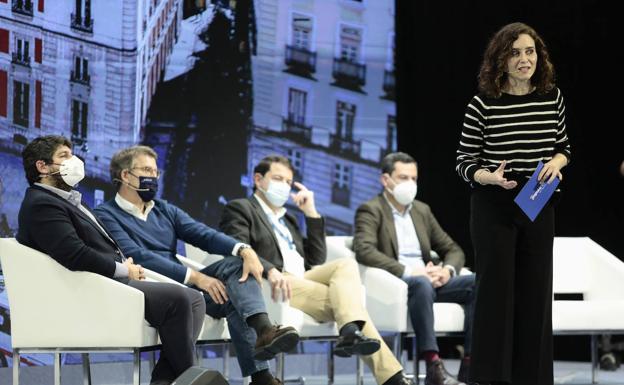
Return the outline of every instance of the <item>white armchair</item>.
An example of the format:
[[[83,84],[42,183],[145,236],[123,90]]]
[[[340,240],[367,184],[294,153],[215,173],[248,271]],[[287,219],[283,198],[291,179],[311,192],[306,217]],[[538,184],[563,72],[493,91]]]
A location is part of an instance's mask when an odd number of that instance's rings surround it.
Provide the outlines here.
[[[63,267],[47,255],[20,244],[14,238],[2,238],[0,242],[0,258],[9,300],[11,323],[11,339],[13,351],[13,384],[18,385],[20,353],[55,353],[54,379],[55,385],[60,385],[60,353],[115,352],[132,352],[134,356],[133,384],[138,385],[140,381],[140,351],[159,345],[157,333],[144,319],[144,300],[143,293],[131,287],[97,274],[86,272],[73,272]]]
[[[408,293],[407,284],[399,278],[381,269],[360,265],[361,278],[367,292],[366,304],[371,318],[379,330],[400,333],[404,332],[413,333],[413,330],[407,309],[407,301]],[[448,303],[434,303],[434,310],[435,318],[434,329],[438,335],[463,332],[464,326],[464,311],[460,305]],[[327,236],[328,260],[344,257],[356,259],[353,250],[353,237],[349,236]],[[464,268],[459,274],[471,274],[469,270]]]
[[[392,333],[396,333],[393,349],[395,355],[399,356],[401,352],[401,335],[413,335],[413,329],[407,308],[408,288],[404,281],[382,269],[360,265],[360,274],[362,282],[366,289],[366,305],[370,316],[378,330]],[[434,330],[438,336],[449,336],[464,332],[464,310],[460,305],[449,303],[434,303]],[[326,240],[328,252],[327,259],[332,260],[339,258],[350,258],[355,259],[352,236],[329,236]],[[418,376],[418,360],[414,360],[413,371],[415,376]],[[463,268],[460,274],[470,274],[469,270]],[[415,338],[412,348],[416,354]]]
[[[338,337],[335,323],[318,323],[311,317],[297,309],[291,307],[288,302],[276,302],[271,299],[271,288],[267,281],[263,279],[262,286],[263,296],[268,314],[273,321],[286,326],[291,326],[297,329],[301,337],[306,338],[312,338],[328,336]],[[185,247],[187,257],[178,256],[179,260],[188,267],[199,270],[223,258],[224,256],[212,255],[187,243]]]
[[[598,336],[602,334],[624,334],[624,263],[588,237],[570,238],[556,237],[554,241],[553,278],[553,287],[554,297],[552,318],[553,324],[553,334],[558,335],[591,335],[592,382],[596,384],[596,376],[598,365]],[[568,295],[570,299],[558,299],[558,295]]]
[[[228,342],[230,339],[230,335],[227,326],[226,318],[216,319],[210,316],[206,315],[197,342],[199,344],[219,344]],[[145,269],[146,279],[157,282],[176,284],[182,286],[186,286],[168,277],[148,269]]]
[[[378,330],[398,333],[407,331],[407,284],[393,275],[381,269],[359,265],[361,280],[366,289],[366,307],[373,322]],[[326,240],[327,248],[327,260],[331,261],[341,258],[356,259],[352,247],[353,238],[349,236],[328,236]]]
[[[293,327],[298,330],[299,334],[302,339],[333,339],[337,338],[338,334],[335,322],[320,323],[301,311],[290,306],[288,302],[276,302],[271,299],[271,288],[267,281],[263,279],[262,286],[262,292],[268,315],[272,321],[279,324]],[[186,257],[178,255],[178,259],[186,266],[196,270],[200,270],[209,265],[223,258],[223,256],[213,255],[206,252],[187,243],[185,246]],[[284,355],[281,354],[276,357],[277,361],[277,374],[282,380],[284,377]],[[333,380],[333,361],[330,360],[330,370],[327,375]]]

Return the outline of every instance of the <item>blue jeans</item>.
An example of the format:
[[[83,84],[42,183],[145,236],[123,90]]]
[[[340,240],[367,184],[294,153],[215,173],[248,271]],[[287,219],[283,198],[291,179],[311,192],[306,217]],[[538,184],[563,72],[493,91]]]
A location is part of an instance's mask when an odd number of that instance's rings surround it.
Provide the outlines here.
[[[206,305],[206,314],[216,318],[226,318],[232,341],[237,353],[237,357],[243,377],[249,376],[254,373],[269,368],[269,363],[265,361],[256,361],[253,357],[257,335],[254,330],[246,324],[246,319],[255,314],[267,312],[262,295],[261,287],[252,275],[244,282],[237,282],[242,274],[242,258],[228,256],[222,260],[214,263],[201,270],[202,273],[222,281],[225,285],[229,300],[224,304],[215,303],[209,295],[203,292]]]
[[[414,276],[403,279],[408,285],[408,309],[413,328],[415,332],[418,350],[419,354],[426,351],[439,351],[434,329],[434,322],[433,303],[438,302],[456,303],[464,305],[465,317],[464,327],[465,333],[465,354],[469,356],[471,349],[472,325],[474,306],[474,296],[475,274],[452,277],[445,285],[436,289],[432,286],[428,277],[422,276]]]

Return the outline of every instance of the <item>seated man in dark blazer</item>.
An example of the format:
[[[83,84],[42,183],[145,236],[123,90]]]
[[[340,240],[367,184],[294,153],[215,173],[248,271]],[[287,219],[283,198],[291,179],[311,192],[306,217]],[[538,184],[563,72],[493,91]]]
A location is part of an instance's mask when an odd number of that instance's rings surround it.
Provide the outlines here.
[[[281,156],[268,156],[261,160],[254,170],[254,195],[248,198],[232,200],[226,206],[220,222],[220,228],[226,233],[243,242],[249,243],[258,253],[264,266],[264,272],[273,290],[273,299],[290,299],[290,305],[305,312],[320,322],[335,321],[340,329],[340,336],[335,349],[335,354],[346,357],[357,353],[371,369],[378,384],[401,385],[410,383],[403,375],[401,365],[383,342],[362,303],[363,294],[357,263],[353,260],[345,258],[326,263],[326,252],[324,220],[316,210],[313,193],[300,183],[293,181],[294,170],[289,160]],[[290,197],[304,215],[307,229],[307,239],[303,236],[295,219],[283,206]],[[290,193],[293,183],[299,191],[295,194]]]
[[[17,240],[23,244],[47,254],[65,267],[73,271],[89,271],[127,284],[143,292],[145,299],[145,320],[157,329],[162,341],[162,354],[152,373],[151,384],[168,384],[195,363],[195,342],[203,324],[205,305],[202,297],[197,291],[176,285],[144,281],[144,269],[139,265],[134,264],[130,255],[125,256],[111,236],[86,206],[81,203],[80,193],[72,189],[84,176],[84,166],[81,160],[72,154],[72,143],[62,136],[43,136],[35,139],[26,146],[22,154],[25,173],[30,186],[27,190],[19,212]],[[123,327],[123,325],[111,325],[111,327]]]
[[[251,376],[253,385],[272,385],[280,383],[270,374],[268,361],[277,353],[290,350],[299,342],[298,334],[294,328],[273,325],[269,320],[259,284],[263,268],[253,249],[246,244],[196,221],[178,207],[161,199],[155,199],[160,174],[157,167],[157,153],[148,146],[135,146],[118,151],[113,157],[110,166],[111,179],[117,190],[116,196],[93,210],[125,254],[132,255],[136,261],[146,267],[181,283],[187,284],[203,292],[206,303],[206,314],[216,318],[226,317],[243,377]],[[191,244],[209,253],[226,256],[221,260],[199,271],[187,268],[176,258],[176,248],[178,240]]]
[[[434,329],[433,302],[451,302],[465,305],[465,357],[462,361],[458,377],[460,381],[465,382],[468,374],[473,302],[474,274],[458,276],[465,259],[462,249],[442,230],[427,204],[414,199],[416,195],[417,164],[412,157],[404,153],[391,153],[382,160],[382,174],[380,180],[384,190],[381,194],[357,208],[355,220],[354,250],[358,261],[364,265],[383,269],[404,280],[408,285],[408,309],[417,340],[418,352],[423,354],[427,364],[426,385],[457,384],[447,372],[438,356],[438,349]],[[441,257],[441,264],[434,264],[431,257],[431,249]]]

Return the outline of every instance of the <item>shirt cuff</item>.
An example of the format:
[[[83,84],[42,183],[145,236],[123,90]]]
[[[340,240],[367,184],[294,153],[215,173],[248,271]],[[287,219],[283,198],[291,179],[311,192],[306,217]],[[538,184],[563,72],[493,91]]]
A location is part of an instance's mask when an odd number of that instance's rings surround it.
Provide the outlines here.
[[[239,242],[240,243],[236,243],[232,251],[232,255],[234,256],[238,256],[239,249],[243,246],[250,246],[245,243]]]
[[[125,278],[129,276],[129,272],[127,266],[121,263],[115,261],[116,265],[116,266],[113,278]]]
[[[412,268],[406,265],[404,265],[405,268],[403,273],[402,275],[402,279],[405,279],[411,276],[412,272]]]
[[[445,268],[449,269],[451,273],[451,277],[453,277],[457,275],[457,273],[455,267],[449,264],[448,264],[444,266]]]
[[[188,283],[190,279],[192,270],[189,268],[188,267],[185,275],[184,282],[183,282],[185,285],[188,284]]]

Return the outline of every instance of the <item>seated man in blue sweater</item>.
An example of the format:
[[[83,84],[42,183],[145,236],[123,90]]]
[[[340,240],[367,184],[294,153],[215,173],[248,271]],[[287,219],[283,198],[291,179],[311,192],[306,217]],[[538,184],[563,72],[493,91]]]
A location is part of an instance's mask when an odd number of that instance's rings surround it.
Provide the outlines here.
[[[111,178],[118,190],[115,198],[97,207],[95,213],[118,243],[124,254],[133,256],[135,262],[177,281],[194,287],[203,292],[206,303],[206,314],[216,318],[226,317],[243,377],[251,376],[253,385],[278,384],[282,383],[271,375],[267,361],[278,353],[290,350],[298,343],[299,337],[294,328],[273,326],[268,318],[260,287],[263,268],[254,250],[248,245],[244,244],[193,219],[179,208],[163,200],[155,199],[160,174],[157,168],[157,155],[151,148],[144,146],[134,146],[117,152],[112,158],[110,168]],[[209,253],[227,256],[200,271],[195,271],[182,265],[176,257],[176,247],[178,239],[202,249]]]

